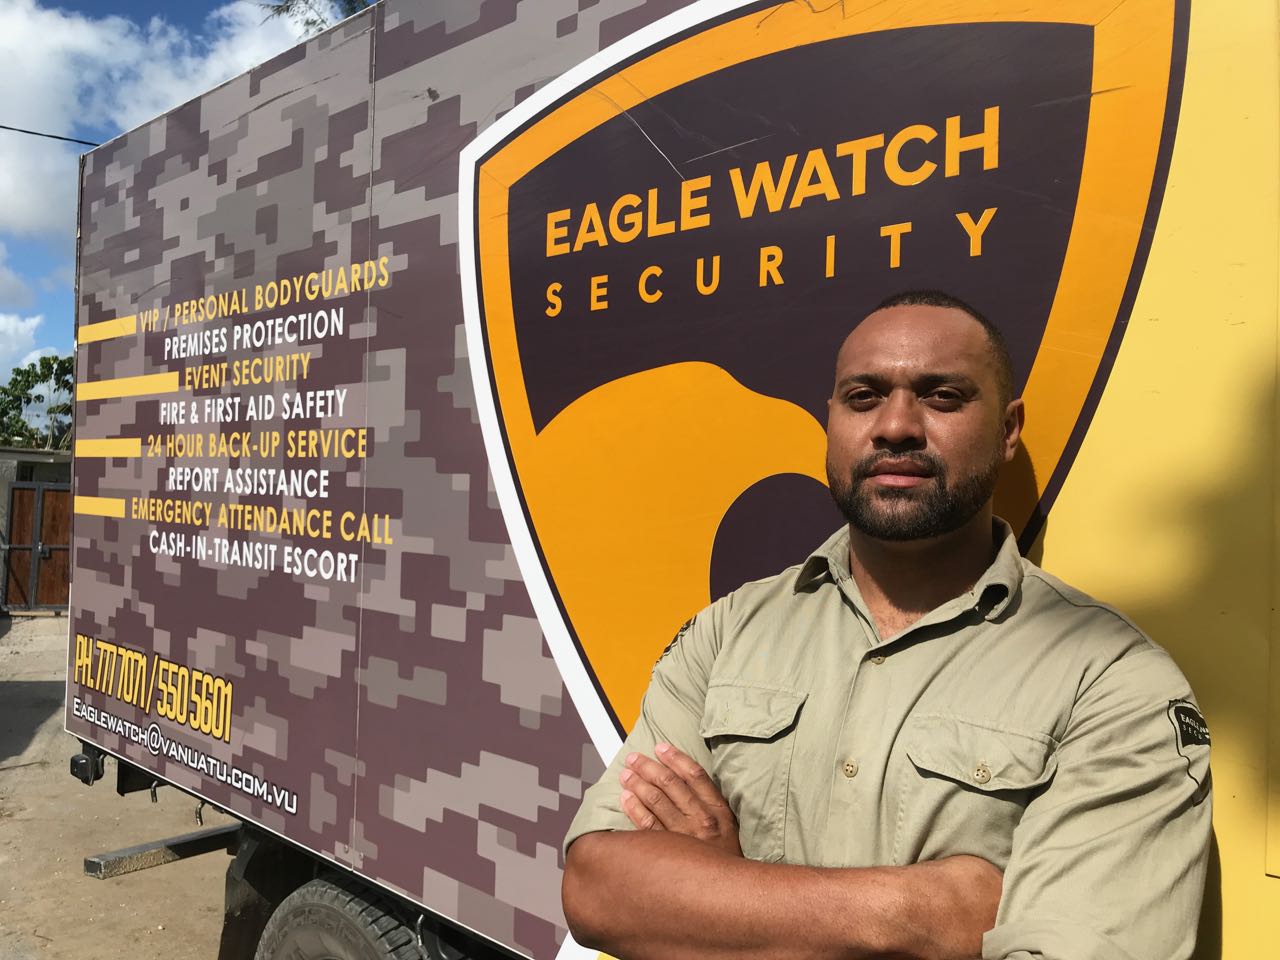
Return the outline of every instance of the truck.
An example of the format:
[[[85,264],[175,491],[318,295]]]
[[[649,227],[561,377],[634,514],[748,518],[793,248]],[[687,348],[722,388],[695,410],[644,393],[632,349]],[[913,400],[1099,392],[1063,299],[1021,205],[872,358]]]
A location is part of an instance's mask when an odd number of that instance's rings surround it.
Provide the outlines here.
[[[541,0],[523,3],[386,0],[82,157],[77,250],[75,447],[66,730],[82,742],[71,772],[92,785],[114,757],[119,792],[169,785],[236,817],[232,826],[93,861],[102,875],[213,848],[230,850],[223,957],[581,957],[560,909],[561,838],[633,721],[653,663],[686,619],[739,584],[799,561],[841,522],[825,488],[823,427],[834,351],[856,319],[893,291],[940,287],[979,306],[1006,334],[1029,415],[1021,456],[1001,481],[996,504],[1036,562],[1125,611],[1172,653],[1192,682],[1213,733],[1216,834],[1198,956],[1253,957],[1269,951],[1280,893],[1280,627],[1277,617],[1277,305],[1280,52],[1274,3],[1240,0],[1230,9],[1182,0],[886,0]]]

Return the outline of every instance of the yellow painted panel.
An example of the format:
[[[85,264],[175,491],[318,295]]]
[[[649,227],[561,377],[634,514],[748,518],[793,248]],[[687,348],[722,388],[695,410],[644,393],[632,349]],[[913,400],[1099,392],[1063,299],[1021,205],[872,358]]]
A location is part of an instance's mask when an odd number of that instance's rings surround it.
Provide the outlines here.
[[[74,447],[74,456],[79,457],[137,457],[141,455],[141,438],[122,437],[120,438],[76,439]]]
[[[1272,557],[1271,570],[1273,581],[1272,615],[1270,653],[1270,670],[1268,778],[1268,817],[1265,868],[1271,878],[1280,878],[1280,583],[1276,582],[1280,575],[1280,479],[1280,422],[1280,313],[1277,317],[1276,356],[1277,379],[1273,408],[1273,443],[1272,476],[1273,480],[1272,521]],[[1280,290],[1276,300],[1280,304]]]
[[[76,332],[77,343],[83,344],[137,334],[137,315],[128,315],[104,321],[81,325]]]
[[[1230,7],[1193,3],[1186,79],[1169,181],[1144,277],[1112,376],[1080,453],[1049,518],[1042,542],[1045,567],[1126,611],[1174,656],[1190,679],[1212,730],[1215,844],[1201,924],[1200,960],[1246,960],[1275,954],[1275,917],[1280,914],[1280,881],[1266,874],[1280,869],[1280,646],[1277,634],[1277,489],[1278,231],[1280,149],[1277,11],[1274,0],[1242,0]]]
[[[1270,652],[1270,667],[1268,779],[1268,796],[1265,871],[1272,878],[1280,878],[1280,597],[1273,600]],[[1273,545],[1271,570],[1274,576],[1280,576],[1280,482],[1274,489],[1272,530]],[[1278,383],[1273,422],[1276,428],[1272,478],[1280,476],[1280,383]],[[1277,342],[1280,346],[1280,321],[1278,321]],[[1277,370],[1280,371],[1280,351],[1277,355]],[[1273,590],[1280,591],[1280,586],[1273,585]]]
[[[74,499],[74,510],[76,514],[108,517],[115,518],[125,518],[125,500],[120,498],[97,497],[77,495]]]
[[[76,391],[76,400],[83,401],[121,398],[133,396],[165,394],[175,392],[179,389],[180,375],[177,371],[138,376],[86,382],[79,384]]]

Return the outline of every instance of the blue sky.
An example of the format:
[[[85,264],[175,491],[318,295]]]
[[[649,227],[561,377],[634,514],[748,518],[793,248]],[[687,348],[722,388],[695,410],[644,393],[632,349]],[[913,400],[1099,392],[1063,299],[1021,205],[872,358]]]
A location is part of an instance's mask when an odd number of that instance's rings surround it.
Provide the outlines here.
[[[101,142],[144,122],[298,42],[299,28],[286,21],[263,22],[264,14],[256,2],[195,0],[0,0],[0,89],[7,91],[0,106],[0,124]],[[0,378],[6,379],[11,368],[44,353],[71,352],[74,304],[75,204],[79,153],[90,148],[0,130]]]

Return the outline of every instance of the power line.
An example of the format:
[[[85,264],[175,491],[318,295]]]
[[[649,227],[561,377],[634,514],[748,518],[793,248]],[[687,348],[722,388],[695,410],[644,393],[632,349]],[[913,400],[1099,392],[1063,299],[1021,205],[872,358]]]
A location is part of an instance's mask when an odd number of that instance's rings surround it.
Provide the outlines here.
[[[76,138],[29,130],[6,125],[0,123],[0,129],[31,135],[75,143],[95,147],[101,144],[84,140]]]

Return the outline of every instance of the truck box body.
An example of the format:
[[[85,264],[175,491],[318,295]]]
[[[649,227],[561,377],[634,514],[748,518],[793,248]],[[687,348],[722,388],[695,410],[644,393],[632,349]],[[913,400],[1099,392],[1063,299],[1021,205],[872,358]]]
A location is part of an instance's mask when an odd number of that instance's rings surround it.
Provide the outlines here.
[[[897,290],[941,287],[978,305],[1007,335],[1029,412],[1025,454],[1003,480],[996,501],[1034,559],[1134,616],[1187,671],[1213,730],[1221,868],[1205,915],[1225,943],[1260,945],[1259,917],[1278,891],[1250,855],[1270,839],[1268,870],[1280,874],[1280,830],[1259,765],[1276,728],[1268,706],[1275,545],[1277,135],[1275,9],[1250,1],[1237,17],[1163,2],[808,4],[615,0],[484,4],[389,0],[85,155],[78,252],[75,504],[67,730],[523,956],[572,951],[560,905],[561,841],[577,807],[634,720],[651,665],[687,618],[738,584],[798,562],[841,522],[825,489],[823,425],[834,353],[852,322]],[[1204,469],[1203,457],[1226,458],[1235,483]]]

